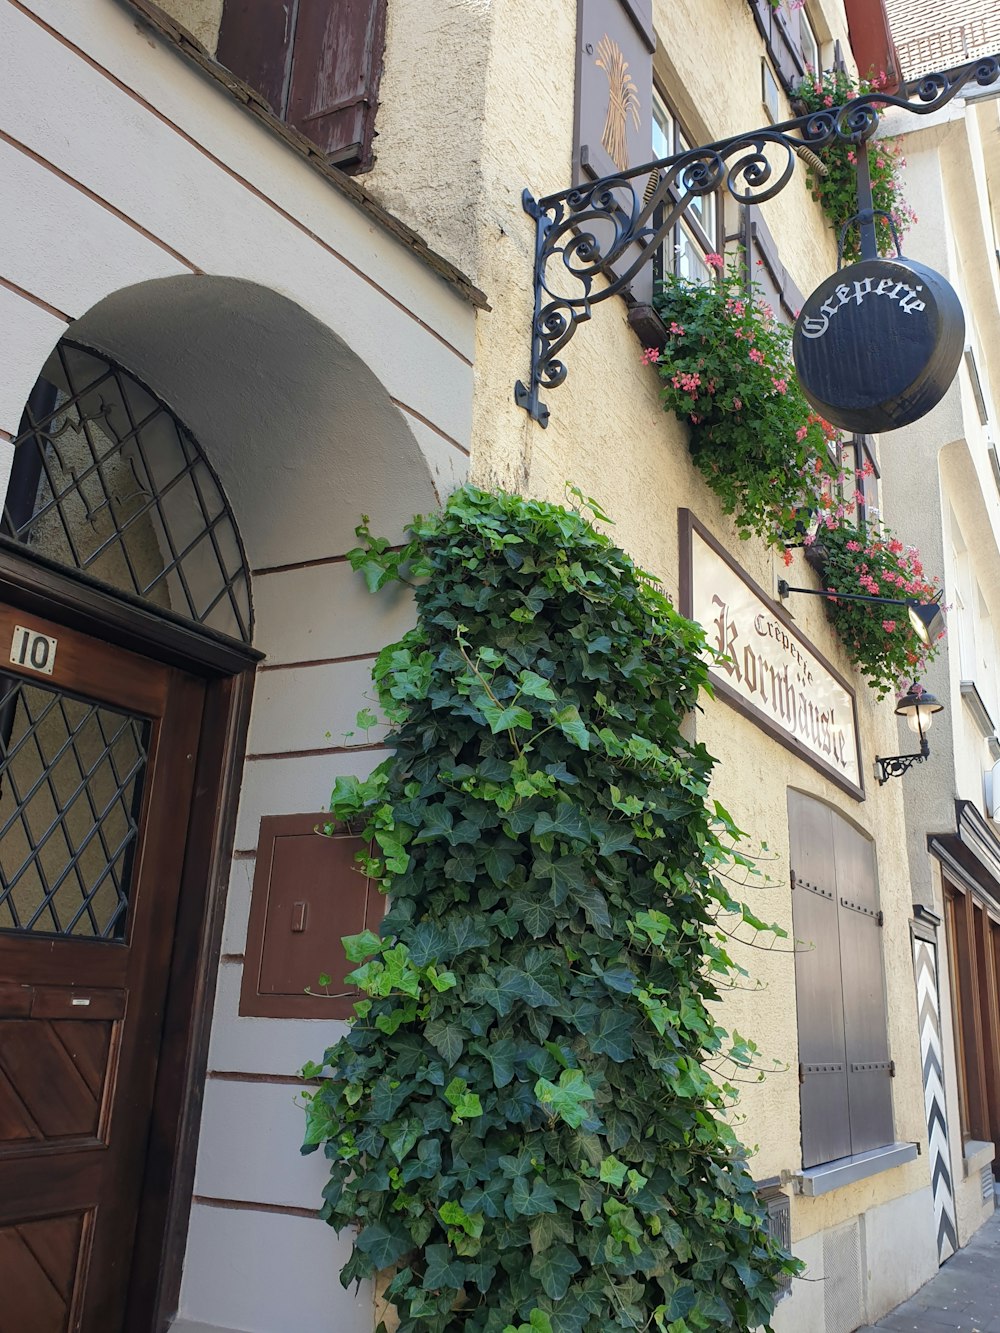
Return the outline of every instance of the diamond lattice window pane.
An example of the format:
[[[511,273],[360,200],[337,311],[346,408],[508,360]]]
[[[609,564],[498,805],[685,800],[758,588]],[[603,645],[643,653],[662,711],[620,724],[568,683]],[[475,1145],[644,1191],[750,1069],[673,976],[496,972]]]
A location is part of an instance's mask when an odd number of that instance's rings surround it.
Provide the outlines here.
[[[193,622],[250,643],[252,636],[252,611],[245,557],[233,516],[220,485],[197,442],[165,404],[128,373],[90,350],[61,342],[32,392],[14,448],[14,460],[0,531],[44,555]]]
[[[150,723],[104,705],[78,699],[56,688],[0,674],[0,930],[120,940],[124,937],[143,783],[147,763]]]

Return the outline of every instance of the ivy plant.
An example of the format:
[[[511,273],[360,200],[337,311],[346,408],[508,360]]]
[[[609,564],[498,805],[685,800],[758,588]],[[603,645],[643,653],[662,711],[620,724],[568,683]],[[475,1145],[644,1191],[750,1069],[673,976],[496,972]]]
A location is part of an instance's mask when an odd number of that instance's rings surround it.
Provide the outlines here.
[[[738,830],[707,794],[713,759],[681,727],[707,683],[702,629],[678,615],[650,578],[577,511],[465,487],[435,516],[413,521],[407,546],[394,550],[363,527],[352,560],[374,589],[400,577],[414,582],[419,624],[379,655],[374,673],[383,709],[393,725],[391,757],[367,780],[337,779],[330,810],[372,840],[362,868],[377,878],[392,903],[379,928],[344,941],[363,998],[348,1034],[303,1073],[323,1080],[307,1099],[306,1153],[323,1147],[331,1167],[321,1215],[337,1228],[357,1228],[343,1284],[393,1269],[385,1294],[406,1333],[604,1333],[615,1328],[670,1331],[766,1328],[781,1284],[798,1267],[767,1234],[744,1152],[727,1118],[737,1076],[756,1067],[755,1045],[719,1027],[710,1007],[733,970],[720,912],[762,930],[765,924],[730,899],[725,880]]]

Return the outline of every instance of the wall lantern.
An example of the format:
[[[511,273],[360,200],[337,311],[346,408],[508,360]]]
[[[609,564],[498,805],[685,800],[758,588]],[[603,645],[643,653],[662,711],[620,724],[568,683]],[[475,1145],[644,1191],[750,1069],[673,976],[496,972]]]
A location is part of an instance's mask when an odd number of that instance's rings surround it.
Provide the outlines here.
[[[926,735],[935,714],[943,710],[943,706],[933,695],[916,684],[912,684],[906,694],[900,698],[894,711],[896,715],[906,718],[908,727],[920,738],[920,751],[908,754],[875,758],[875,774],[879,785],[884,785],[890,778],[904,775],[913,764],[923,762],[929,755],[929,746]]]
[[[822,589],[792,587],[783,579],[779,579],[777,586],[779,598],[783,601],[792,593],[823,597],[828,599],[857,601],[906,607],[911,625],[916,635],[925,646],[931,646],[945,629],[945,618],[940,603],[936,601],[925,603],[912,599],[895,599],[863,594],[844,593]]]
[[[900,698],[894,711],[898,716],[905,717],[911,730],[920,737],[920,751],[909,754],[875,758],[875,775],[880,786],[893,777],[904,775],[914,763],[922,762],[930,755],[926,735],[934,714],[943,710],[943,706],[932,694],[913,683],[906,694]],[[914,632],[925,646],[933,644],[945,629],[945,617],[939,602],[922,603],[914,599],[898,599],[790,586],[783,578],[776,583],[779,597],[783,602],[792,592],[838,600],[905,606]]]
[[[799,151],[813,152],[836,141],[865,146],[878,128],[881,112],[891,105],[921,115],[934,114],[970,82],[986,88],[1000,80],[1000,56],[990,56],[907,83],[897,96],[875,91],[835,106],[634,167],[538,198],[525,189],[521,204],[535,224],[534,295],[530,375],[515,385],[515,402],[545,427],[550,414],[540,395],[563,384],[568,374],[562,355],[579,325],[591,318],[593,305],[628,291],[633,279],[653,260],[671,229],[700,198],[724,188],[742,205],[761,204],[779,193],[791,178]],[[934,390],[948,375],[956,341],[955,311],[944,279],[899,257],[884,271],[869,271],[864,261],[842,304],[836,288],[845,282],[849,269],[834,277],[834,298],[822,297],[829,309],[845,310],[849,299],[875,324],[907,302],[899,324],[900,370],[891,381],[888,403],[875,403],[891,419],[876,429],[902,425],[913,394],[920,398],[921,414],[931,408]],[[902,353],[920,314],[932,333],[933,349],[908,379],[915,356]],[[866,229],[875,234],[869,191],[862,180],[859,201],[864,255]],[[821,311],[817,318],[828,318],[832,336],[838,316]],[[854,301],[854,281],[859,283],[864,296]],[[824,384],[818,380],[814,393],[823,399]],[[839,315],[842,328],[854,315]],[[857,157],[867,163],[866,150]]]

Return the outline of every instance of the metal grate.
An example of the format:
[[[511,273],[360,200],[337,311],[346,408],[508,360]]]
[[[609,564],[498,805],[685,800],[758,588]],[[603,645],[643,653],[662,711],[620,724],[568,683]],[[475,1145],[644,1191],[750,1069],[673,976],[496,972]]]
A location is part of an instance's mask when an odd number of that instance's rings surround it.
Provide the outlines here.
[[[252,611],[245,555],[228,502],[199,445],[170,410],[131,374],[91,351],[63,341],[56,349],[29,399],[14,446],[14,459],[0,531],[49,557],[196,623],[247,642],[252,639]]]
[[[856,1220],[846,1225],[823,1232],[823,1297],[825,1333],[850,1333],[864,1323],[863,1274],[860,1229]]]
[[[0,930],[120,940],[124,936],[150,725],[143,719],[74,697],[56,688],[0,675]]]

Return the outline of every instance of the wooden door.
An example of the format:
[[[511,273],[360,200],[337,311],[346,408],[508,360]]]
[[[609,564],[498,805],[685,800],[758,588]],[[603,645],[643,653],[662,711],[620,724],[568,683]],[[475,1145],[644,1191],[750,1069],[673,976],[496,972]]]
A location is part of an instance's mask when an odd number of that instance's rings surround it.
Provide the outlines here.
[[[204,685],[184,673],[0,603],[0,1333],[122,1333],[132,1247],[142,1183],[204,696]]]

